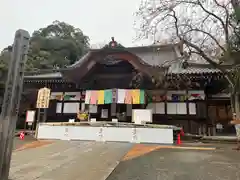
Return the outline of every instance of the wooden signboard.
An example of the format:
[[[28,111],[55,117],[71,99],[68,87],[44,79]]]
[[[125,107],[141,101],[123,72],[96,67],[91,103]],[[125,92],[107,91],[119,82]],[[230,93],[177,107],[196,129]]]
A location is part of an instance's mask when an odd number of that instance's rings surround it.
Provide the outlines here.
[[[43,109],[47,108],[49,107],[49,103],[51,90],[48,88],[44,87],[44,88],[39,89],[38,94],[36,106],[36,108]]]

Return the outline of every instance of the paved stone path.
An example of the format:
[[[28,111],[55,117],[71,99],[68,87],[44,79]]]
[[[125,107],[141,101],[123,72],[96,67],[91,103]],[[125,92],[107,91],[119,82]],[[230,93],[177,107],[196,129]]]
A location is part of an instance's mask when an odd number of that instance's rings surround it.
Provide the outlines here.
[[[52,144],[37,148],[14,152],[13,154],[10,173],[10,179],[13,180],[82,180],[105,180],[106,178],[112,171],[116,166],[120,160],[127,152],[131,147],[132,145],[128,143],[104,143],[90,142],[68,141],[57,141]]]
[[[213,151],[202,150],[172,149],[159,149],[134,158],[122,161],[106,180],[240,180],[240,151],[232,151],[228,144],[224,147]]]

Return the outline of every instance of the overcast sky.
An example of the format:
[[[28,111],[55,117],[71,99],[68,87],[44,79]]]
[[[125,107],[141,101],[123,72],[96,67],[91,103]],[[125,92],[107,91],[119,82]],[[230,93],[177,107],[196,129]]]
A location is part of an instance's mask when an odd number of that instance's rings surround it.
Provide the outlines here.
[[[132,42],[132,41],[135,36],[135,32],[133,26],[134,19],[133,14],[138,8],[140,0],[66,0],[43,0],[39,1],[31,0],[0,0],[0,50],[12,43],[15,31],[20,28],[27,30],[31,33],[35,30],[50,24],[55,20],[63,21],[81,29],[85,34],[89,36],[91,40],[91,44],[93,44],[109,42],[112,36],[114,36],[116,40],[126,46],[132,46],[137,44]]]

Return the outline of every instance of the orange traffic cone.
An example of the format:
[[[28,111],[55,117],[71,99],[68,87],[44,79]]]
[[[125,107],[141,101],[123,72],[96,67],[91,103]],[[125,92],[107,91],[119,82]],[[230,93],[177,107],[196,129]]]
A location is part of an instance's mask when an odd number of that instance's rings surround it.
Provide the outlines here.
[[[181,145],[181,134],[179,132],[177,135],[177,143],[175,144],[180,145]]]
[[[21,140],[24,140],[25,135],[24,132],[21,132],[19,137],[20,137]]]

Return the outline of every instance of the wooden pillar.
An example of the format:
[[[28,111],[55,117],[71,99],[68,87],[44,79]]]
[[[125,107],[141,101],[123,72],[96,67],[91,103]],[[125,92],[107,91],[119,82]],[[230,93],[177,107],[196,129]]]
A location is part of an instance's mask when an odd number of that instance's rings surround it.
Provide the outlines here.
[[[116,114],[117,110],[116,112],[117,108],[116,104],[117,105],[116,103],[112,103],[111,106],[111,116],[115,118],[116,116]]]
[[[131,119],[131,123],[132,121],[132,104],[127,104],[126,107],[127,105],[126,110],[126,116],[129,117],[130,115]]]
[[[186,120],[188,121],[188,131],[191,135],[193,133],[192,130],[192,126],[191,119]]]
[[[206,124],[207,128],[206,126],[206,132],[207,136],[211,136],[211,129],[213,125],[213,124],[210,119],[209,117],[208,110],[208,96],[206,93],[205,98],[205,106],[206,112],[205,116],[206,120]]]
[[[117,91],[118,90],[114,89],[112,91],[112,97],[111,112],[111,116],[114,118],[116,118],[117,108]]]
[[[212,135],[212,127],[208,127],[207,131],[208,129],[207,135],[210,136]]]
[[[192,126],[191,119],[186,120],[188,121],[188,131],[191,135],[192,131]],[[185,102],[186,103],[187,111],[187,115],[190,115],[189,106],[189,102],[188,98],[187,98]],[[188,90],[186,90],[186,95],[188,96],[189,92],[188,94]]]
[[[203,125],[199,124],[198,129],[198,134],[201,135],[202,135],[202,126]]]
[[[202,132],[205,137],[206,134],[206,124],[203,124],[203,132]]]
[[[214,125],[212,128],[212,136],[216,136],[216,127]]]

